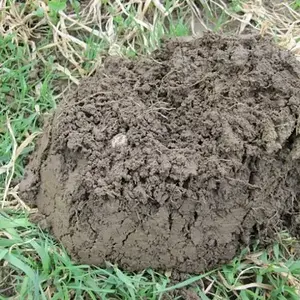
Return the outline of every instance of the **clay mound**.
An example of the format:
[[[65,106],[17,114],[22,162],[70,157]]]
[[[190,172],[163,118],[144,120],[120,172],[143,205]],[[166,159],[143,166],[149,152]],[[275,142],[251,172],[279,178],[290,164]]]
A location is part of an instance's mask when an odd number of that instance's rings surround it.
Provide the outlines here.
[[[149,267],[162,270],[197,273],[232,259],[240,248],[248,245],[252,238],[268,239],[283,226],[290,226],[296,219],[300,186],[298,119],[300,104],[300,67],[292,55],[276,48],[270,41],[254,36],[246,36],[241,38],[207,35],[203,38],[187,41],[170,41],[151,57],[135,61],[110,58],[96,76],[83,81],[80,86],[58,109],[43,135],[27,169],[26,176],[21,185],[22,197],[28,201],[34,200],[40,212],[45,215],[55,235],[79,262],[102,266],[109,260],[130,271],[137,271]]]

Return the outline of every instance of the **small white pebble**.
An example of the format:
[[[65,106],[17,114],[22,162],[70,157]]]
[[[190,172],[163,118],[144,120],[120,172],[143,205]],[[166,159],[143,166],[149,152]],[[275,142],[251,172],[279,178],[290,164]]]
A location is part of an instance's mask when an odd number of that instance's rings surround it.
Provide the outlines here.
[[[122,134],[116,134],[118,135],[114,136],[111,142],[113,148],[125,146],[127,145],[127,139],[126,135]]]

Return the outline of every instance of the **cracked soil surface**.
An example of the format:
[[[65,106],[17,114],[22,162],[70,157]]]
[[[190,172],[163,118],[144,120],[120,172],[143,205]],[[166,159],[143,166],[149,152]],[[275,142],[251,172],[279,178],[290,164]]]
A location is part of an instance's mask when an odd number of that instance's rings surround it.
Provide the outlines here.
[[[107,260],[129,271],[138,271],[148,267],[158,270],[175,270],[179,272],[197,273],[230,260],[254,239],[267,241],[282,227],[297,228],[300,183],[299,168],[300,146],[298,117],[300,105],[300,67],[292,55],[275,47],[270,41],[256,36],[228,37],[206,35],[202,38],[189,41],[170,40],[150,57],[134,61],[118,58],[108,58],[103,68],[93,77],[82,81],[79,87],[62,103],[49,121],[26,170],[26,176],[19,186],[24,200],[36,206],[45,217],[55,237],[63,243],[73,257],[80,262],[104,266]]]

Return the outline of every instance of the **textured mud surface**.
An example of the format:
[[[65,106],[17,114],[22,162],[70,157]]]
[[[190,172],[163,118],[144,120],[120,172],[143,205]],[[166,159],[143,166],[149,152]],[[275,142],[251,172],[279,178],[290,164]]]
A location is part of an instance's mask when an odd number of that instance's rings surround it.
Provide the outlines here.
[[[78,89],[63,103],[49,122],[27,169],[25,178],[21,184],[22,197],[40,209],[55,236],[62,241],[74,258],[83,263],[102,265],[108,260],[126,269],[135,271],[150,267],[160,270],[176,270],[180,272],[196,273],[232,259],[239,249],[256,237],[267,241],[281,226],[296,227],[298,208],[296,201],[300,191],[298,119],[300,104],[300,67],[292,56],[258,37],[227,38],[207,34],[204,38],[191,41],[172,41],[150,58],[134,61],[110,58],[95,77],[83,81]]]

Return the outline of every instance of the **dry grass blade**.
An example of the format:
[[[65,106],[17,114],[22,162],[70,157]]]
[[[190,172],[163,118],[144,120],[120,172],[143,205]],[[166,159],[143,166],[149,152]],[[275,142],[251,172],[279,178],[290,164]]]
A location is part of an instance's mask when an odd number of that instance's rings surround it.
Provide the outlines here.
[[[298,295],[300,296],[300,280],[299,280],[296,278],[291,274],[290,273],[281,271],[280,273],[279,271],[280,276],[288,280],[289,285],[295,287]],[[281,263],[280,266],[284,268],[286,267]]]
[[[213,286],[215,282],[213,279],[207,287],[206,287],[204,291],[203,291],[206,296],[207,293],[208,295]]]
[[[16,160],[26,147],[31,143],[32,143],[35,138],[40,134],[42,133],[40,132],[36,132],[31,134],[17,147],[14,160],[15,163]]]
[[[5,186],[1,205],[2,209],[5,207],[12,179],[14,175],[15,165],[17,159],[28,145],[31,144],[35,137],[41,133],[39,132],[35,132],[30,135],[18,146],[13,129],[12,129],[10,121],[8,117],[7,118],[7,127],[9,131],[11,137],[12,143],[12,153],[11,158],[8,164],[0,168],[0,175],[5,169],[6,173]],[[27,207],[22,201],[21,202],[23,207]],[[11,195],[15,195],[14,191]],[[19,197],[16,199],[19,200]]]
[[[296,288],[296,292],[300,297],[300,280],[294,277],[289,271],[285,264],[281,263],[280,262],[279,266],[273,265],[272,266],[273,267],[277,274],[283,278],[286,279],[289,285]],[[248,255],[246,258],[249,262],[256,265],[260,268],[264,268],[267,269],[271,266],[270,265],[265,263],[258,258],[262,255],[262,252],[260,252],[252,255]],[[287,269],[284,272],[283,269]],[[255,265],[254,267],[251,268],[255,268]]]
[[[165,8],[159,0],[152,0],[152,3],[156,6],[159,11],[165,15],[163,16],[167,16],[168,14],[168,13]]]
[[[249,283],[251,284],[247,284],[240,286],[234,287],[233,290],[237,291],[244,290],[252,288],[258,288],[256,287],[261,288],[267,290],[273,290],[273,286],[269,285],[270,284],[256,283]]]
[[[107,39],[107,37],[105,33],[98,31],[100,30],[93,29],[89,27],[75,19],[73,19],[65,14],[63,11],[60,11],[59,14],[68,21],[72,24],[76,24],[79,27],[87,31],[87,32],[96,36],[103,39]]]
[[[6,167],[6,173],[5,186],[2,200],[2,204],[1,205],[3,210],[6,200],[8,193],[11,181],[13,177],[14,171],[15,162],[16,158],[17,147],[17,143],[15,137],[9,118],[7,116],[7,127],[9,131],[12,141],[12,155],[8,165],[4,166],[5,169]]]
[[[218,275],[224,285],[225,286],[234,293],[237,291],[246,290],[252,288],[259,288],[267,290],[273,290],[274,287],[268,284],[254,282],[252,283],[241,285],[235,286],[237,285],[232,285],[228,284],[228,283],[224,277],[221,273],[222,272],[218,272]]]
[[[193,34],[196,35],[195,24],[196,23],[198,22],[206,31],[209,30],[209,29],[203,20],[200,10],[197,5],[196,5],[194,1],[188,0],[187,1],[187,3],[190,8],[192,12],[192,22],[191,27]]]
[[[53,66],[53,67],[66,75],[67,75],[67,76],[71,81],[77,85],[79,85],[79,80],[75,78],[69,70],[65,67],[63,67],[57,63]]]

